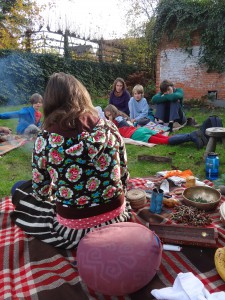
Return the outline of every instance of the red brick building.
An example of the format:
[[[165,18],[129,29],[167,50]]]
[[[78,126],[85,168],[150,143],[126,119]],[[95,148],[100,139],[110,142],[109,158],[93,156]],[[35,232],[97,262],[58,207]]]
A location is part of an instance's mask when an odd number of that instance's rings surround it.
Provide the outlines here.
[[[220,74],[215,72],[207,73],[207,68],[199,65],[198,63],[199,57],[200,42],[198,37],[194,37],[193,42],[192,51],[191,55],[185,50],[179,47],[179,41],[168,42],[164,42],[162,46],[158,50],[156,70],[157,70],[156,77],[156,89],[158,93],[159,87],[161,81],[165,79],[171,80],[175,85],[177,87],[181,87],[184,91],[185,99],[195,99],[200,98],[203,96],[208,96],[212,90],[217,95],[217,99],[225,100],[225,73]]]

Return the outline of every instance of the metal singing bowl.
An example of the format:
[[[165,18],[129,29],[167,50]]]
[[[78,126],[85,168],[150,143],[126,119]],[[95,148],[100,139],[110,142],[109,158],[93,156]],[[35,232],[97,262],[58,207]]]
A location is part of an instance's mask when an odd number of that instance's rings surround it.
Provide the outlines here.
[[[183,191],[183,200],[184,204],[196,207],[199,209],[209,211],[207,210],[212,210],[216,208],[220,202],[221,196],[220,192],[213,188],[205,186],[194,186],[188,188]],[[196,198],[201,198],[207,201],[207,203],[202,203],[193,201],[190,199],[198,199]]]

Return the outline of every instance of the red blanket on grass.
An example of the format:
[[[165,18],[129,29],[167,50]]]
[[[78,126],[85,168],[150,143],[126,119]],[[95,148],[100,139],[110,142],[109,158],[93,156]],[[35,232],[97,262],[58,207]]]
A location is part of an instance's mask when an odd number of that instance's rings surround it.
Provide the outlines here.
[[[182,246],[182,252],[164,251],[163,250],[162,261],[158,275],[157,273],[158,277],[165,286],[169,286],[173,285],[173,283],[178,273],[183,272],[191,272],[201,280],[207,290],[212,293],[214,292],[225,291],[225,283],[220,277],[217,272],[215,268],[214,261],[214,254],[216,249],[200,247],[188,246]],[[223,225],[220,219],[219,206],[216,210],[212,212],[208,212],[213,222],[210,226],[216,228],[218,232],[218,247],[225,247],[225,225]],[[148,179],[142,178],[135,178],[130,180],[129,185],[129,189],[136,188],[140,188],[145,190],[149,190],[148,185]],[[209,186],[213,186],[213,183],[207,180],[203,181]],[[163,224],[172,224],[172,221],[168,220]],[[225,201],[225,197],[223,195],[221,198],[221,203]],[[149,207],[150,206],[149,202],[145,205]]]
[[[150,295],[151,288],[159,288],[165,286],[171,286],[179,272],[193,272],[203,283],[210,292],[225,291],[225,284],[217,273],[214,264],[214,255],[215,249],[203,249],[199,247],[184,247],[181,252],[164,251],[161,264],[160,269],[154,279],[143,289],[131,295],[122,297],[112,297],[101,295],[88,289],[80,279],[76,266],[76,251],[58,249],[53,247],[25,234],[22,230],[11,222],[10,213],[13,209],[10,197],[5,197],[0,203],[0,222],[1,226],[0,235],[0,299],[6,299],[47,300],[52,299],[57,300],[68,299],[87,300],[85,299],[126,300],[155,299]],[[219,235],[219,246],[225,246],[225,226],[222,225],[219,219],[219,215],[218,210],[212,214],[213,220],[213,225],[217,228]],[[146,179],[139,178],[130,180],[130,188],[139,188],[148,189]],[[138,216],[134,212],[134,219],[139,222]],[[224,196],[221,201],[225,201]]]

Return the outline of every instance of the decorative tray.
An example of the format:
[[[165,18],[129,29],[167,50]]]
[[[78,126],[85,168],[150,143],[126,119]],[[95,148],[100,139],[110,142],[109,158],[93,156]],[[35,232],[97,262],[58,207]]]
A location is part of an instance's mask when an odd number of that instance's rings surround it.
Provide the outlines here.
[[[184,245],[192,245],[197,246],[208,247],[212,248],[217,247],[218,235],[217,229],[215,228],[198,227],[192,226],[175,225],[150,223],[149,225],[149,229],[155,232],[161,240],[164,243]]]

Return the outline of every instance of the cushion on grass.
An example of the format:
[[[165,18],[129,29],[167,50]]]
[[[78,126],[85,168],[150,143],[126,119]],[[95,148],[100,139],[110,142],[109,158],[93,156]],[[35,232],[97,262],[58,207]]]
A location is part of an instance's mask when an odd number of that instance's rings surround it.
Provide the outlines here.
[[[145,286],[155,275],[161,262],[162,250],[162,246],[158,237],[150,230],[145,226],[134,223],[127,222],[123,223],[118,223],[105,226],[88,233],[80,242],[77,249],[77,261],[79,273],[82,279],[86,284],[90,288],[97,292],[107,295],[112,295],[117,296],[129,294],[134,292]]]

